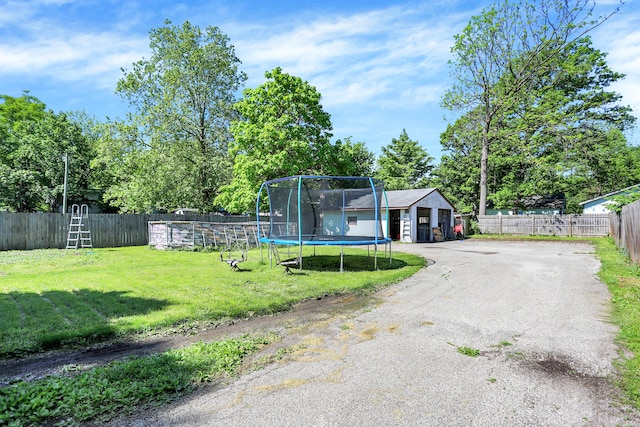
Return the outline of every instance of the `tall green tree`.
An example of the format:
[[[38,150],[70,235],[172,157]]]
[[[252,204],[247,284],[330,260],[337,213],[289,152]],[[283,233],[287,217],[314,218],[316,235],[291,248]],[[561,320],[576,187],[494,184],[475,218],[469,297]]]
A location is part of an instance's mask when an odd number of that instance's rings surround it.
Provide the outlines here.
[[[554,67],[549,66],[547,71],[527,93],[522,95],[507,113],[495,119],[491,152],[487,162],[487,186],[490,193],[489,202],[496,208],[520,207],[521,201],[528,196],[556,193],[566,193],[569,211],[578,211],[580,201],[615,190],[611,185],[631,185],[640,164],[635,165],[623,132],[631,127],[635,120],[628,107],[620,106],[621,95],[608,90],[609,85],[625,77],[611,70],[606,63],[606,54],[593,48],[589,38],[585,37],[570,45],[554,59]],[[459,151],[478,159],[480,154],[482,129],[474,114],[467,114],[460,119],[441,136],[445,153],[444,160],[450,157],[460,158]],[[456,173],[476,177],[480,168],[467,165],[458,168]],[[451,168],[457,168],[457,163],[446,163],[447,168],[439,167],[436,175],[452,175]]]
[[[126,121],[111,122],[112,129],[105,133],[101,159],[106,164],[112,162],[118,170],[113,173],[120,181],[109,189],[108,196],[124,211],[147,211],[185,207],[194,207],[206,212],[216,208],[214,201],[220,187],[230,180],[232,163],[228,151],[230,141],[229,124],[238,117],[233,108],[237,93],[246,80],[246,75],[239,70],[240,61],[229,38],[216,27],[208,27],[203,30],[186,21],[180,27],[166,20],[164,26],[150,30],[151,57],[134,63],[130,71],[123,70],[124,77],[118,81],[116,91],[133,109]]]
[[[395,190],[424,188],[428,186],[429,182],[429,174],[433,168],[432,161],[434,160],[418,142],[410,139],[405,129],[403,129],[398,139],[393,138],[390,144],[381,148],[382,152],[378,159],[378,165],[375,177],[385,182],[385,189],[390,190]]]
[[[612,129],[608,132],[603,132],[593,144],[582,144],[577,156],[582,156],[582,161],[574,159],[562,170],[566,181],[564,190],[568,197],[567,210],[574,213],[582,212],[582,207],[578,203],[640,183],[640,147],[629,145],[623,133],[617,129]]]
[[[63,113],[58,114],[46,109],[45,103],[26,93],[22,97],[16,98],[4,95],[0,97],[4,101],[0,106],[0,136],[2,149],[0,155],[0,210],[23,212],[41,211],[54,212],[62,202],[64,186],[64,165],[63,156],[68,153],[69,163],[68,186],[68,198],[70,202],[83,202],[89,189],[90,171],[89,164],[92,154],[88,141],[81,128]]]
[[[640,188],[636,187],[628,190],[628,192],[612,196],[610,199],[612,203],[607,207],[609,210],[615,212],[620,215],[624,207],[630,204],[637,202],[640,198]]]
[[[67,115],[68,120],[79,127],[83,135],[87,142],[87,150],[86,158],[89,159],[89,173],[87,193],[88,193],[92,204],[97,206],[104,212],[117,212],[117,209],[104,200],[104,195],[109,188],[114,184],[118,182],[114,179],[115,167],[111,170],[110,166],[115,166],[109,162],[105,162],[100,153],[101,148],[106,135],[111,130],[112,122],[101,122],[96,116],[83,110],[70,112]]]
[[[234,137],[230,151],[234,158],[233,181],[221,189],[221,195],[215,200],[231,213],[254,212],[257,191],[264,181],[286,176],[306,174],[323,174],[330,169],[332,157],[335,153],[330,142],[332,126],[329,113],[325,112],[320,102],[321,95],[316,88],[300,78],[283,72],[280,67],[264,73],[267,81],[256,88],[248,88],[243,91],[243,97],[235,106],[244,119],[232,122],[231,131]]]
[[[450,62],[454,83],[441,99],[443,107],[470,115],[481,125],[480,150],[479,215],[485,214],[488,194],[488,169],[489,155],[494,146],[502,143],[500,124],[506,123],[509,116],[518,110],[517,106],[527,102],[532,90],[540,87],[540,81],[557,66],[557,58],[579,39],[618,12],[618,7],[605,16],[593,17],[593,2],[589,0],[535,0],[524,3],[502,0],[497,4],[486,9],[478,16],[473,17],[461,33],[455,36],[452,51],[454,59]]]
[[[0,107],[0,163],[3,164],[7,163],[9,155],[16,149],[15,145],[17,142],[15,138],[11,138],[13,133],[17,132],[23,123],[42,119],[46,113],[46,105],[36,97],[30,95],[28,91],[24,91],[21,97],[14,97],[7,95],[0,95],[1,102]]]
[[[432,186],[439,188],[460,213],[473,213],[478,212],[479,200],[479,164],[480,154],[478,138],[481,133],[478,123],[468,116],[463,116],[452,125],[448,125],[446,131],[440,136],[443,153],[439,163],[432,172]]]
[[[336,176],[372,176],[374,171],[375,161],[375,154],[367,148],[365,142],[353,142],[351,137],[348,137],[343,140],[338,140],[333,144],[331,157],[324,173]]]

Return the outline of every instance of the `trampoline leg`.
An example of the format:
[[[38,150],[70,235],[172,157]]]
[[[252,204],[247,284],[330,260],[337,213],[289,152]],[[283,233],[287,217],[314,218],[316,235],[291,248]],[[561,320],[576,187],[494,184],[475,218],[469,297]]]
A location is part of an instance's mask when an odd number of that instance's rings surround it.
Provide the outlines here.
[[[269,253],[270,267],[273,268],[273,256],[274,248],[273,245],[275,244],[270,242],[269,245]]]
[[[374,247],[374,270],[376,270],[378,269],[377,264],[377,244],[375,244]]]
[[[302,271],[303,258],[302,255],[302,244],[300,244],[299,249],[299,270]],[[314,249],[315,251],[315,246]]]
[[[342,274],[343,270],[343,262],[344,250],[344,246],[341,245],[341,249],[340,266],[340,271]]]

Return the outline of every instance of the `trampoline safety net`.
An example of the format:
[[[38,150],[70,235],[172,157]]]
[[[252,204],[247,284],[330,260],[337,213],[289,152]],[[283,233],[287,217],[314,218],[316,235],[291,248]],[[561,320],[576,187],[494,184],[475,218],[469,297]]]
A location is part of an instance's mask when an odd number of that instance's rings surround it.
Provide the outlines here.
[[[384,227],[388,224],[386,195],[383,182],[369,177],[295,176],[264,182],[258,194],[257,211],[258,215],[261,204],[260,196],[267,195],[270,216],[269,227],[257,227],[264,232],[268,228],[268,235],[260,237],[262,241],[278,244],[321,245],[365,245],[387,243],[391,241],[385,237]],[[383,219],[381,212],[385,215]]]

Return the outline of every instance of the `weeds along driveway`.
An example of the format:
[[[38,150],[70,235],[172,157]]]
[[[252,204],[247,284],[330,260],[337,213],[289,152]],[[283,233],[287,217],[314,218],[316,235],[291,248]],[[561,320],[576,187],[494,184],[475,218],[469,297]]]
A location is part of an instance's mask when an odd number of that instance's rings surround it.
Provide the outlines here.
[[[429,266],[410,278],[380,293],[377,303],[349,314],[341,313],[290,331],[283,344],[301,346],[279,362],[249,373],[226,386],[202,391],[167,407],[127,419],[116,419],[114,425],[301,426],[370,426],[374,425],[429,426],[551,426],[640,425],[637,413],[620,405],[609,380],[615,373],[611,362],[618,356],[614,340],[617,328],[609,323],[609,290],[594,277],[600,267],[590,244],[561,242],[517,242],[469,240],[433,244],[395,245],[393,249],[421,254],[430,260]]]

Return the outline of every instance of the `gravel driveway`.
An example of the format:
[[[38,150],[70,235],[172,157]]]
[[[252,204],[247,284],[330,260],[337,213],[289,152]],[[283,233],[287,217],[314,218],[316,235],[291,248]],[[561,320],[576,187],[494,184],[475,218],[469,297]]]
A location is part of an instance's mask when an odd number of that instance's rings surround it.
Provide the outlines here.
[[[546,242],[516,242],[469,240],[432,244],[394,245],[394,249],[419,254],[429,259],[429,266],[410,278],[377,294],[364,305],[349,312],[331,313],[307,325],[289,329],[284,344],[305,347],[262,369],[247,374],[225,386],[210,388],[141,417],[114,420],[114,425],[157,426],[582,426],[640,425],[637,413],[619,405],[609,381],[615,373],[611,362],[618,356],[614,338],[618,328],[608,322],[610,293],[595,277],[600,265],[588,243]],[[480,350],[476,357],[460,353],[466,347],[466,353]]]

